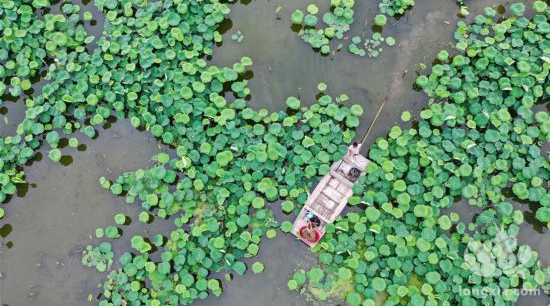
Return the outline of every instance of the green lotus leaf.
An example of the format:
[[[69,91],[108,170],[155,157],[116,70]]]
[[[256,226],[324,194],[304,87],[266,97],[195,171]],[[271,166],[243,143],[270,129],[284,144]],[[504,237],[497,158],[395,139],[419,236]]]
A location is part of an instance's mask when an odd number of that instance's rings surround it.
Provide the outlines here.
[[[292,201],[286,200],[288,201],[283,201],[281,205],[283,212],[287,213],[287,214],[293,211],[294,207],[294,203]]]
[[[304,16],[303,12],[299,10],[297,10],[293,12],[291,16],[291,20],[293,24],[301,24]]]
[[[510,5],[510,11],[511,11],[513,15],[518,16],[522,16],[524,13],[525,9],[525,5],[522,3],[514,3]]]
[[[360,117],[363,113],[363,109],[360,105],[354,104],[350,109],[352,114],[355,116]]]
[[[242,262],[235,262],[232,267],[235,272],[240,275],[244,275],[247,269],[246,265]]]
[[[263,263],[259,262],[255,262],[252,266],[252,270],[254,273],[255,274],[259,274],[263,272],[264,271],[264,267]]]
[[[307,272],[307,276],[311,281],[315,282],[319,282],[324,276],[324,272],[320,268],[316,268],[316,267],[311,269]]]
[[[120,237],[119,231],[118,228],[117,228],[113,226],[109,226],[105,228],[104,231],[106,237],[112,239],[116,239]]]
[[[286,101],[286,105],[290,108],[296,110],[300,108],[300,100],[299,100],[295,97],[289,97]]]
[[[386,16],[382,14],[377,14],[374,19],[374,23],[379,26],[384,26],[385,24],[386,26],[387,20]]]
[[[61,157],[61,152],[60,150],[56,148],[49,151],[48,156],[50,159],[56,162],[60,161]]]
[[[116,224],[121,225],[125,224],[126,222],[126,216],[123,214],[118,214],[116,215],[115,215],[114,219]]]
[[[289,290],[296,290],[298,287],[298,285],[296,281],[292,279],[288,281],[287,285]]]

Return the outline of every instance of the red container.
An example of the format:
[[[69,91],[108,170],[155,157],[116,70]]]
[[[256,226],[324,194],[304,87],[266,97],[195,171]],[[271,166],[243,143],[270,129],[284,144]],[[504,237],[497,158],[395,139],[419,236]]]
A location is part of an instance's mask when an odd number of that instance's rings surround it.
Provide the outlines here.
[[[308,226],[306,225],[304,226],[302,226],[299,231],[300,237],[305,242],[309,244],[315,244],[320,240],[321,236],[321,234],[317,228],[313,228],[312,230],[308,229]],[[304,232],[309,230],[309,231],[313,231],[313,237],[310,236],[312,235],[304,235]]]

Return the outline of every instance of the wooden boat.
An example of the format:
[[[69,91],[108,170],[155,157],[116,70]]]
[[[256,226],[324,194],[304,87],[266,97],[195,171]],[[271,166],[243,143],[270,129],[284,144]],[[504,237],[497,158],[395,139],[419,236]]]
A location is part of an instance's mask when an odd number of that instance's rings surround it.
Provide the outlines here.
[[[334,222],[336,218],[342,211],[347,204],[349,198],[353,193],[353,186],[360,176],[364,175],[366,167],[370,161],[366,158],[358,153],[354,154],[349,153],[340,160],[332,164],[330,172],[325,175],[310,195],[293,225],[292,233],[306,244],[311,247],[315,246],[323,236],[326,230],[326,225]],[[356,152],[360,151],[355,147]]]

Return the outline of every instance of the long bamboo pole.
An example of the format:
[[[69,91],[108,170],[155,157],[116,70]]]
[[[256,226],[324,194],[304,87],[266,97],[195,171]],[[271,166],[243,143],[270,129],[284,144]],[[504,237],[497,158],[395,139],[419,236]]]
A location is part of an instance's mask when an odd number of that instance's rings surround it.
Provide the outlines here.
[[[361,147],[362,146],[368,137],[369,134],[374,125],[378,118],[381,112],[389,98],[391,96],[392,90],[390,89],[389,93],[386,95],[374,118],[369,127],[361,143]]]

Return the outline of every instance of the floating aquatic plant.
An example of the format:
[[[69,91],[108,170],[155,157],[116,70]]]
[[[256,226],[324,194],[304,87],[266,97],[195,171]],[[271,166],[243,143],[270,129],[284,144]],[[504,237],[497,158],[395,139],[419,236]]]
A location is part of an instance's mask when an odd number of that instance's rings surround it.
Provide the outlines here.
[[[255,274],[259,274],[263,272],[265,268],[262,262],[256,262],[252,265],[252,269]]]
[[[455,36],[458,41],[457,48],[466,52],[466,56],[458,55],[451,60],[445,55],[439,57],[441,64],[435,65],[429,77],[419,77],[417,83],[433,99],[448,98],[458,106],[447,104],[442,108],[434,108],[423,116],[434,124],[444,123],[448,121],[465,124],[470,132],[462,138],[461,146],[476,156],[478,163],[467,166],[475,170],[461,171],[461,177],[472,177],[473,182],[465,187],[463,193],[471,204],[481,206],[487,201],[495,203],[505,199],[502,189],[510,182],[513,194],[520,199],[541,203],[536,217],[545,223],[550,221],[547,210],[549,195],[540,183],[548,178],[548,164],[540,150],[539,142],[549,140],[547,112],[534,112],[532,109],[536,101],[548,95],[548,62],[545,58],[545,49],[537,43],[545,38],[548,26],[546,8],[537,1],[532,8],[539,14],[531,20],[522,17],[526,8],[522,3],[511,5],[512,17],[501,23],[491,22],[496,13],[491,9],[486,9],[486,15],[476,16],[474,24],[469,26],[460,21]],[[486,35],[492,31],[495,35],[482,42],[475,35]],[[501,148],[506,154],[494,156],[495,148]],[[466,101],[471,105],[468,112],[461,106]],[[488,80],[487,76],[499,76],[494,80]],[[531,54],[524,57],[518,54]],[[512,114],[519,115],[515,119]]]
[[[345,34],[350,30],[350,26],[353,22],[354,10],[353,12],[354,0],[333,0],[331,3],[331,11],[324,14],[322,20],[328,26],[324,28],[317,28],[318,19],[316,15],[319,9],[315,6],[310,4],[308,7],[308,14],[304,16],[303,11],[297,10],[291,15],[292,23],[301,25],[305,28],[299,34],[305,42],[309,43],[314,49],[319,49],[322,54],[326,54],[330,53],[330,42],[335,38],[339,40],[343,39]],[[384,49],[378,45],[385,40],[380,33],[373,33],[372,38],[367,38],[363,46],[359,46],[362,39],[358,36],[353,37],[351,42],[348,47],[348,51],[353,54],[361,56],[368,55],[375,58]],[[379,14],[374,18],[374,23],[379,26],[384,26],[388,20],[384,14]],[[390,46],[395,45],[395,40],[391,36],[387,42]]]
[[[236,31],[233,35],[232,33],[231,38],[232,40],[237,42],[240,43],[244,40],[244,36],[241,31],[242,30],[240,30]]]
[[[117,225],[124,225],[126,223],[127,219],[125,215],[120,213],[114,216],[114,220]]]
[[[396,16],[403,15],[407,9],[411,8],[415,5],[415,1],[413,0],[382,0],[380,4],[379,3],[379,8],[381,13],[389,16]]]
[[[330,41],[344,39],[354,20],[354,0],[331,0],[331,10],[323,15],[322,20],[326,26],[324,27],[317,27],[318,23],[318,17],[316,16],[319,10],[314,4],[307,5],[307,14],[300,10],[294,11],[291,15],[291,21],[294,26],[298,25],[304,28],[297,33],[304,41],[312,46],[312,48],[319,50],[321,54],[326,55],[331,52]],[[415,6],[414,0],[382,0],[379,6],[379,14],[376,14],[372,21],[374,26],[372,33],[365,37],[364,29],[361,36],[353,36],[347,48],[350,53],[362,57],[366,56],[373,57],[379,56],[383,50],[382,42],[384,42],[389,46],[394,46],[396,43],[396,39],[390,36],[384,38],[381,33],[383,28],[388,22],[388,17],[398,17],[403,15],[409,9]],[[461,13],[467,16],[467,7],[461,4]],[[464,4],[464,0],[456,0],[457,3]],[[337,50],[341,49],[342,44],[338,44]]]
[[[460,54],[451,57],[447,51],[440,52],[430,74],[418,76],[417,83],[431,99],[429,107],[421,111],[418,126],[404,130],[397,126],[392,127],[387,137],[378,139],[369,151],[370,163],[365,177],[360,178],[349,204],[369,203],[359,211],[350,213],[327,227],[325,237],[313,250],[318,252],[322,268],[314,267],[306,273],[308,281],[298,282],[295,274],[288,284],[290,289],[304,288],[322,300],[333,297],[325,293],[351,278],[352,284],[341,298],[349,305],[482,305],[514,305],[518,298],[518,289],[532,290],[544,286],[548,279],[538,259],[538,254],[527,246],[517,243],[516,237],[524,220],[522,212],[515,210],[508,197],[539,203],[537,218],[547,223],[548,190],[541,186],[550,176],[550,167],[540,148],[543,142],[549,140],[547,130],[548,113],[534,111],[535,102],[548,99],[548,62],[546,58],[549,10],[537,0],[532,7],[536,14],[532,19],[524,18],[526,7],[522,4],[511,4],[512,16],[497,22],[494,10],[489,8],[470,25],[459,21],[455,36]],[[458,197],[484,210],[470,223],[461,222],[457,213],[445,214],[444,209],[450,208]],[[463,295],[461,289],[502,288],[504,295]],[[404,121],[410,120],[410,113],[402,116]],[[510,186],[511,194],[503,191]]]
[[[92,41],[93,37],[88,36],[82,25],[78,24],[80,7],[65,0],[61,2],[62,13],[54,14],[45,12],[51,5],[49,1],[39,1],[23,0],[13,1],[0,2],[0,18],[3,22],[2,26],[3,34],[0,38],[0,43],[2,47],[0,51],[0,95],[7,94],[14,97],[19,97],[22,92],[31,89],[31,79],[35,77],[41,69],[53,63],[66,64],[69,57],[76,57],[85,52],[84,45]],[[37,13],[43,14],[43,19],[35,19]]]
[[[313,4],[308,5],[307,10],[308,14],[305,15],[301,10],[297,10],[292,13],[291,19],[293,24],[300,25],[304,27],[299,34],[303,40],[311,45],[314,49],[319,49],[321,53],[326,55],[330,53],[330,42],[333,38],[340,39],[344,39],[344,34],[350,30],[350,26],[353,22],[353,16],[354,14],[353,7],[355,3],[354,0],[331,0],[331,10],[322,15],[322,21],[327,26],[319,28],[317,26],[319,19],[317,15],[319,11],[318,7]]]
[[[355,119],[364,112],[360,106],[345,109],[337,101],[345,101],[348,97],[343,95],[337,99],[327,95],[320,95],[317,102],[308,108],[300,107],[301,103],[295,96],[288,99],[292,115],[281,112],[270,115],[265,112],[258,112],[246,107],[235,113],[235,119],[243,120],[242,132],[234,135],[232,144],[218,144],[217,140],[211,145],[205,146],[203,141],[194,145],[203,157],[177,147],[178,157],[170,160],[157,156],[153,158],[159,164],[149,169],[125,173],[114,182],[101,184],[106,188],[121,187],[115,194],[125,194],[127,203],[140,202],[143,208],[163,218],[180,213],[175,222],[179,229],[172,232],[168,241],[156,246],[164,249],[166,255],[161,262],[174,266],[173,259],[190,251],[197,259],[187,261],[175,266],[176,272],[199,264],[206,271],[234,271],[238,274],[246,274],[247,266],[238,260],[258,254],[261,236],[275,237],[275,231],[270,228],[271,211],[267,210],[265,200],[286,199],[282,208],[290,212],[294,206],[292,199],[304,201],[307,195],[304,191],[310,187],[309,178],[324,174],[329,171],[330,162],[342,155],[345,145],[355,134],[349,129],[356,126]],[[147,258],[150,245],[142,236],[135,236],[132,240],[132,246]],[[116,289],[112,283],[124,270],[112,274],[105,286],[109,293]],[[256,263],[251,268],[254,273],[261,273],[264,266]],[[144,273],[138,281],[149,279],[154,274]],[[175,174],[183,170],[188,176],[178,179]],[[184,231],[181,227],[186,224],[191,224],[189,232]],[[222,128],[221,133],[232,133],[230,129]],[[149,216],[144,210],[139,217],[141,221],[143,216]],[[163,294],[170,295],[175,293],[165,290]],[[240,177],[241,181],[234,181],[234,177]],[[283,227],[293,227],[286,222]],[[195,298],[191,294],[189,302]],[[213,181],[210,176],[218,179]]]
[[[352,130],[358,123],[356,106],[353,113],[340,104],[346,97],[333,98],[323,94],[311,108],[305,109],[296,97],[289,106],[292,112],[269,113],[248,108],[245,101],[250,92],[243,76],[252,60],[244,57],[231,68],[209,67],[201,57],[211,54],[213,44],[222,38],[215,29],[229,11],[226,5],[217,2],[183,3],[179,1],[163,1],[152,3],[136,3],[128,10],[129,1],[97,1],[96,5],[106,14],[105,36],[99,39],[93,53],[71,58],[77,65],[50,67],[47,77],[50,81],[41,94],[28,103],[27,117],[20,126],[16,136],[2,139],[7,149],[5,169],[2,183],[4,195],[15,193],[14,179],[20,175],[16,168],[33,156],[40,143],[40,137],[48,137],[54,159],[61,155],[57,146],[61,132],[68,134],[78,130],[91,137],[96,135],[95,126],[105,123],[108,117],[129,118],[133,126],[146,129],[161,141],[175,149],[176,157],[161,153],[153,158],[156,165],[149,169],[126,173],[113,182],[101,177],[99,184],[116,195],[123,195],[127,203],[139,203],[143,208],[138,220],[149,223],[152,216],[163,218],[173,216],[177,228],[165,240],[160,236],[151,237],[135,236],[131,238],[132,252],[125,252],[118,260],[122,268],[111,271],[103,287],[102,306],[134,301],[149,301],[154,305],[173,303],[190,303],[209,294],[219,295],[222,291],[219,281],[210,277],[211,272],[228,270],[244,275],[248,267],[240,260],[257,255],[262,236],[274,237],[272,216],[262,200],[274,201],[280,198],[303,202],[311,179],[328,171],[330,162],[340,156],[355,135]],[[121,232],[115,225],[95,230],[96,238],[118,239]],[[156,249],[162,255],[153,259],[148,255]],[[230,101],[223,92],[229,87],[233,97]],[[117,215],[115,222],[122,225],[127,219]],[[172,287],[163,286],[169,278],[176,280]],[[251,270],[259,274],[263,269],[257,263]],[[130,22],[125,21],[130,15],[136,17]]]
[[[0,202],[16,192],[16,184],[23,182],[22,166],[35,156],[42,143],[49,143],[52,160],[61,160],[60,133],[69,134],[79,131],[92,138],[109,117],[127,118],[134,127],[145,129],[175,151],[173,156],[163,153],[154,157],[155,166],[126,173],[111,181],[101,177],[99,185],[143,208],[138,220],[147,224],[154,218],[171,218],[177,227],[166,237],[133,236],[128,251],[118,258],[120,268],[110,272],[103,286],[101,306],[132,304],[166,305],[189,304],[210,294],[221,295],[222,287],[212,272],[245,274],[249,267],[242,261],[259,253],[262,236],[274,237],[276,223],[267,203],[278,200],[303,203],[314,180],[329,172],[331,162],[340,158],[353,138],[363,109],[343,106],[348,97],[322,94],[306,109],[298,98],[290,99],[287,112],[256,111],[246,105],[250,92],[245,74],[252,61],[246,56],[229,67],[210,66],[204,58],[212,54],[214,45],[223,38],[216,29],[230,11],[227,5],[216,0],[200,1],[165,0],[156,2],[95,0],[95,4],[105,15],[105,30],[94,51],[88,53],[84,46],[91,41],[80,26],[77,6],[63,2],[61,14],[39,14],[50,7],[49,1],[2,1],[2,24],[18,24],[16,31],[5,30],[3,40],[16,41],[2,57],[7,84],[0,88],[16,97],[30,86],[30,76],[45,68],[47,83],[40,94],[26,100],[26,116],[14,135],[0,139]],[[480,172],[491,170],[500,173],[490,178],[496,187],[510,180],[506,173],[522,174],[511,189],[518,197],[528,199],[542,193],[546,164],[533,144],[548,135],[548,115],[536,113],[537,129],[530,113],[531,100],[548,94],[546,79],[548,67],[539,42],[548,30],[546,6],[536,1],[534,8],[543,13],[531,20],[519,17],[493,25],[496,45],[508,56],[503,58],[474,38],[493,23],[480,16],[471,29],[465,26],[457,32],[464,55],[447,59],[442,53],[440,67],[434,67],[431,75],[418,78],[418,85],[435,98],[450,98],[454,104],[435,103],[421,114],[420,128],[404,131],[395,126],[387,139],[380,139],[371,151],[372,165],[350,203],[373,203],[363,214],[351,214],[328,229],[320,259],[335,270],[314,268],[295,275],[288,285],[294,289],[304,285],[309,277],[314,287],[330,289],[334,275],[358,286],[345,297],[349,304],[370,300],[387,290],[390,302],[402,297],[418,305],[441,293],[446,300],[456,299],[451,287],[457,274],[468,273],[453,256],[460,253],[468,228],[452,214],[445,218],[438,209],[450,206],[453,196],[463,195],[476,205],[483,204],[484,199],[498,198],[478,182]],[[353,17],[353,1],[334,1],[333,10],[321,18],[329,27],[321,32],[310,31],[311,41],[328,53],[325,39],[344,36]],[[470,85],[468,70],[447,81],[444,75],[454,62],[461,68],[471,67],[472,72],[489,71],[502,82],[503,99],[486,93],[496,86],[478,79]],[[110,244],[87,248],[82,262],[103,270],[110,269]],[[523,219],[516,213],[505,217],[509,207],[488,207],[485,216],[494,217],[513,236]],[[293,13],[293,18],[312,28],[318,24],[318,8],[309,5],[306,16]],[[534,254],[525,283],[534,288],[542,280]],[[475,225],[484,226],[472,239],[480,239],[497,235],[482,217]],[[116,226],[96,229],[96,237],[114,239],[121,237]],[[516,112],[495,111],[503,106],[516,108],[525,88],[533,88],[532,97],[523,99]],[[548,197],[545,193],[537,216],[548,218]],[[20,32],[37,15],[45,16],[31,32]],[[471,109],[456,106],[463,96],[473,101]],[[506,154],[494,160],[484,157],[502,148]],[[287,221],[280,223],[280,230],[289,232],[293,225]],[[475,131],[462,132],[456,124],[463,124]],[[31,36],[40,36],[38,45],[29,44]],[[475,134],[476,126],[491,127],[481,133]],[[357,248],[358,241],[370,243],[365,249]],[[252,272],[263,270],[259,263],[251,266]],[[522,6],[514,6],[515,14],[523,14]],[[456,227],[449,237],[440,232]],[[448,160],[461,160],[465,165],[458,166]],[[513,289],[520,281],[508,278]],[[486,281],[471,276],[476,285]],[[528,55],[513,51],[525,47]],[[513,68],[502,72],[503,62]],[[417,275],[413,278],[403,281],[403,275]],[[463,301],[464,305],[472,304],[472,298]],[[452,127],[441,131],[442,124]],[[405,163],[404,156],[414,156]],[[365,277],[373,275],[371,284]]]
[[[104,229],[104,233],[106,237],[112,239],[116,239],[120,237],[119,229],[117,227],[113,226],[108,226]]]
[[[95,267],[99,272],[103,272],[110,268],[113,262],[114,254],[111,250],[111,244],[107,242],[102,242],[99,246],[95,247],[88,245],[83,253],[82,260],[82,264],[83,264],[89,267]]]

